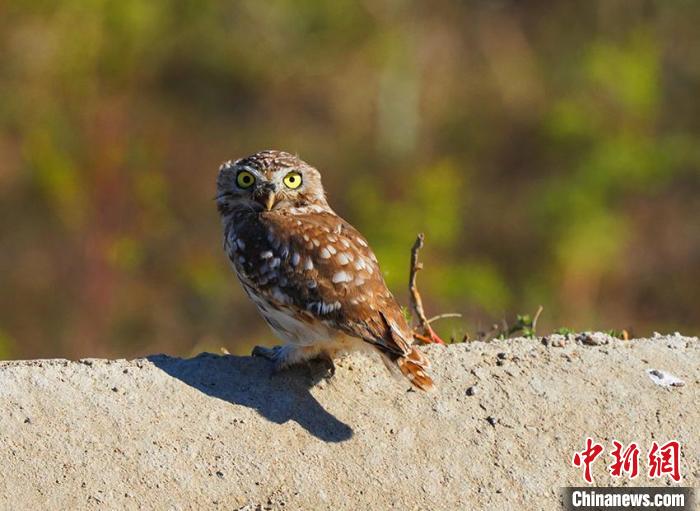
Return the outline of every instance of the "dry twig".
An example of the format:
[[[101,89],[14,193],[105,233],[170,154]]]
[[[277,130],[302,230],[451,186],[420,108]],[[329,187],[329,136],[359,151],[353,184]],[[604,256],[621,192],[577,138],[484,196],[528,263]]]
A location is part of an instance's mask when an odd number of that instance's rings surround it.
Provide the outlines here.
[[[532,324],[532,328],[533,332],[535,332],[538,319],[543,311],[543,306],[539,305],[538,309],[533,319]]]
[[[411,259],[409,283],[409,292],[411,308],[414,315],[418,322],[418,326],[414,328],[413,335],[417,339],[427,343],[431,343],[446,344],[434,331],[430,326],[430,322],[426,317],[423,306],[421,297],[418,291],[416,281],[417,272],[423,268],[423,264],[418,261],[418,255],[424,243],[424,234],[420,232],[411,250]]]
[[[441,319],[448,318],[461,318],[463,314],[457,313],[444,313],[432,317],[427,320],[428,323],[431,324],[436,321]]]

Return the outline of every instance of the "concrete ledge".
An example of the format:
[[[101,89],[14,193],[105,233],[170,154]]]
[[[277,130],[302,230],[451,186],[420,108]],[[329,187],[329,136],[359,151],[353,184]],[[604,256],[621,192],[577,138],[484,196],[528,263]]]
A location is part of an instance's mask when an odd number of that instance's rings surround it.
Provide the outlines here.
[[[681,486],[698,486],[700,478],[700,392],[700,341],[677,335],[621,342],[601,334],[577,339],[554,336],[546,341],[521,339],[425,348],[433,363],[439,390],[427,394],[410,390],[407,383],[390,376],[379,360],[354,355],[341,361],[334,380],[317,382],[312,369],[272,375],[267,360],[205,354],[186,360],[160,355],[134,360],[47,360],[0,362],[0,507],[18,509],[138,509],[557,509],[560,486],[583,485],[581,470],[571,466],[571,457],[589,435],[607,447],[615,440],[640,443],[644,454],[653,440],[677,439],[682,445]],[[596,485],[631,484],[607,475],[608,453],[592,467]],[[665,387],[654,382],[647,372],[650,368],[665,371],[683,380],[686,385]],[[649,480],[645,473],[633,481],[634,486],[668,484],[668,479]]]

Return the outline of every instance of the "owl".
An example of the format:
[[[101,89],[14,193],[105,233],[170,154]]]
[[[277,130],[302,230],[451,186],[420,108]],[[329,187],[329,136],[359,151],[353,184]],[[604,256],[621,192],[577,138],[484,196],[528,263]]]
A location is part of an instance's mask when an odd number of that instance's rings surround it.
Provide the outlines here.
[[[217,207],[222,220],[224,249],[246,294],[254,302],[265,321],[284,344],[275,348],[256,347],[252,354],[273,360],[276,371],[317,358],[334,370],[333,360],[339,353],[369,347],[380,353],[388,367],[397,369],[417,387],[426,390],[434,384],[428,373],[429,360],[411,345],[412,334],[399,305],[385,284],[378,262],[366,239],[351,225],[334,212],[327,202],[319,171],[294,155],[282,151],[266,150],[238,160],[222,163],[217,178]]]

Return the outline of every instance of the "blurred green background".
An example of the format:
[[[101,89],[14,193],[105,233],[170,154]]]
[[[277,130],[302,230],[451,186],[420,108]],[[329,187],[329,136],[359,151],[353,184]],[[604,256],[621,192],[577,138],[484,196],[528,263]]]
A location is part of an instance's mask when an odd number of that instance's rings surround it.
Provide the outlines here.
[[[637,335],[676,330],[700,333],[700,5],[694,1],[482,2],[450,1],[170,1],[0,1],[0,358],[67,356],[132,356],[160,351],[183,355],[225,346],[233,353],[245,353],[253,343],[275,341],[242,292],[223,254],[219,221],[212,198],[218,164],[267,147],[293,151],[322,170],[332,206],[370,238],[394,292],[405,304],[409,250],[417,232],[426,231],[425,265],[419,281],[429,313],[461,312],[465,317],[435,324],[444,337],[488,330],[492,324],[544,306],[538,330],[627,328]]]

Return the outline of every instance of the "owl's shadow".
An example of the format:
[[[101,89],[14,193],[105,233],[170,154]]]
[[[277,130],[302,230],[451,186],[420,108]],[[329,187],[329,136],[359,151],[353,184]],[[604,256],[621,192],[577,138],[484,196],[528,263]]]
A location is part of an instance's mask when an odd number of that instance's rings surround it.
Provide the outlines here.
[[[319,373],[311,368],[297,368],[278,374],[273,374],[269,361],[259,358],[234,356],[230,355],[221,356],[207,353],[203,353],[195,357],[186,359],[162,355],[147,356],[148,360],[164,372],[209,396],[235,404],[251,408],[270,421],[281,425],[292,419],[312,435],[326,442],[342,442],[352,437],[353,429],[338,419],[323,408],[310,392],[310,388],[318,382]]]

